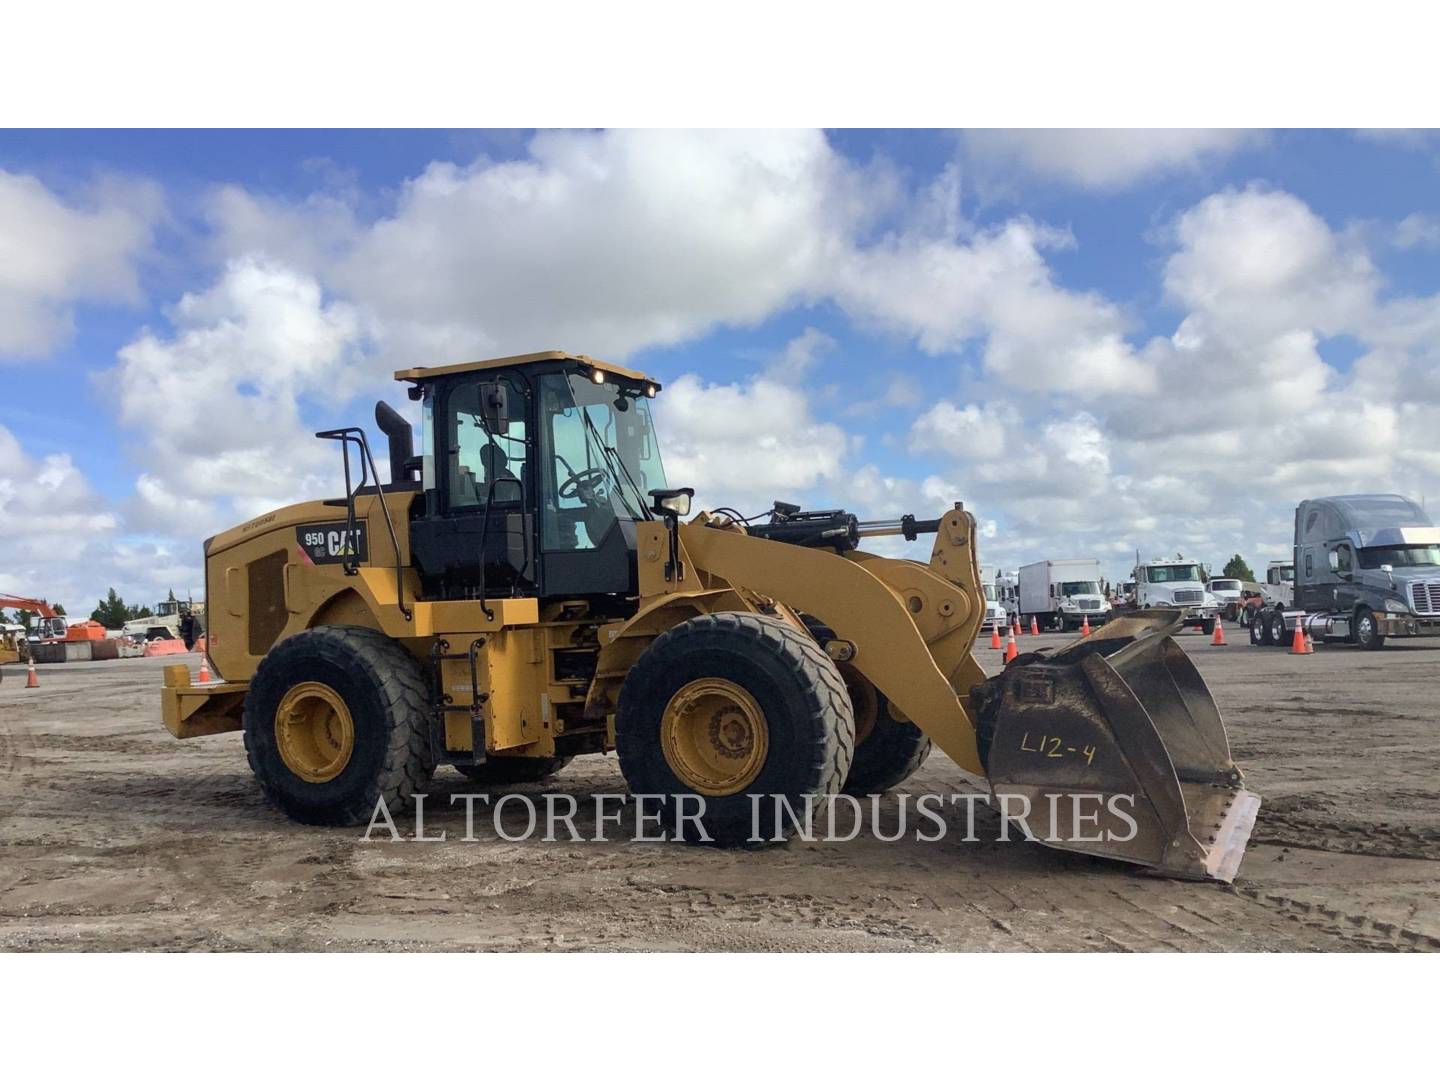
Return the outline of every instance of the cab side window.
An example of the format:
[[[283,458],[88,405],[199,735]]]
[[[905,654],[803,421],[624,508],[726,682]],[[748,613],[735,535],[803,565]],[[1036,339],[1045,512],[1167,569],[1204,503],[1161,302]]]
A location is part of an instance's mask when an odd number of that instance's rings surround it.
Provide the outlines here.
[[[450,390],[447,405],[447,459],[448,509],[467,510],[482,506],[492,499],[496,503],[520,503],[525,500],[527,477],[527,445],[524,419],[520,416],[512,417],[505,432],[491,430],[481,412],[481,385],[487,380],[477,379],[458,384]],[[513,401],[522,400],[520,387],[506,379]]]
[[[1338,572],[1343,573],[1353,573],[1353,557],[1351,549],[1348,545],[1342,545],[1337,548],[1338,564]]]

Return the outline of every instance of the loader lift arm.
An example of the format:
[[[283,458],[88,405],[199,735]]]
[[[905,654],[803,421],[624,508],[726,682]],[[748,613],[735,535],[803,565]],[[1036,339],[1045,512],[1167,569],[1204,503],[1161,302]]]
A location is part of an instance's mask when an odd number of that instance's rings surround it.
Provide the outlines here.
[[[976,555],[974,518],[959,505],[940,519],[929,564],[879,557],[839,544],[839,552],[787,539],[778,543],[700,519],[681,528],[683,549],[712,588],[719,578],[817,618],[845,642],[851,664],[972,778],[988,787],[1004,814],[1014,813],[1033,839],[1054,847],[1133,862],[1172,876],[1233,880],[1261,801],[1243,787],[1217,706],[1191,661],[1173,639],[1181,613],[1160,611],[1131,614],[1062,649],[1032,652],[989,681],[971,653],[986,608]]]
[[[851,663],[891,700],[892,707],[920,726],[949,757],[978,780],[984,777],[975,744],[975,722],[967,711],[969,690],[986,678],[970,651],[985,611],[974,553],[974,518],[958,507],[939,520],[930,565],[883,558],[853,549],[838,558],[833,550],[769,540],[699,522],[681,526],[683,548],[700,569],[817,617],[855,649]]]

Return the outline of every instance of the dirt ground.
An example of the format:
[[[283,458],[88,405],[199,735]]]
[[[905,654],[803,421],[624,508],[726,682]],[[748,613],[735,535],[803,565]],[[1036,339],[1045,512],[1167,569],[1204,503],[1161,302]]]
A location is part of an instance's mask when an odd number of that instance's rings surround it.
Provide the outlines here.
[[[1125,866],[1025,843],[997,843],[998,820],[979,815],[980,842],[963,842],[959,807],[945,841],[799,842],[764,851],[707,850],[676,843],[500,841],[479,807],[476,843],[464,842],[464,807],[446,808],[452,794],[476,789],[442,766],[431,789],[426,832],[448,831],[446,843],[359,842],[362,830],[331,831],[293,825],[264,803],[249,775],[239,733],[178,743],[159,724],[158,692],[164,658],[43,666],[40,689],[24,689],[24,669],[7,666],[0,695],[0,947],[9,950],[731,950],[1202,951],[1433,950],[1440,946],[1440,741],[1434,688],[1440,683],[1440,643],[1392,643],[1378,653],[1331,645],[1306,658],[1250,645],[1233,628],[1228,649],[1190,632],[1182,640],[1216,694],[1248,786],[1265,798],[1250,848],[1234,886],[1155,879]],[[593,793],[625,791],[614,757],[580,759],[549,782],[511,790],[569,792],[587,806]],[[912,795],[970,790],[960,771],[937,752],[902,789]],[[991,673],[1000,666],[986,639],[977,653]],[[882,804],[881,827],[897,825],[894,799]],[[1040,644],[1060,644],[1070,636],[1045,635]]]

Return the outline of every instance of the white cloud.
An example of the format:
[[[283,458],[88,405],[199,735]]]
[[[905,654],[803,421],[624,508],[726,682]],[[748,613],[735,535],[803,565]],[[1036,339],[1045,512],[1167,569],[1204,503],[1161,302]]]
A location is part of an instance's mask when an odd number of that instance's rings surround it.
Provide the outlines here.
[[[1019,218],[972,236],[960,212],[958,175],[953,168],[908,195],[886,165],[856,166],[834,150],[820,132],[549,132],[534,138],[523,161],[432,164],[404,186],[392,212],[365,226],[338,197],[324,193],[301,204],[280,204],[231,188],[217,192],[210,204],[221,251],[269,256],[303,268],[358,308],[379,346],[397,364],[562,347],[623,359],[639,348],[694,340],[717,326],[748,326],[798,305],[834,300],[851,316],[939,355],[960,353],[979,341],[987,369],[1016,386],[1091,395],[1148,392],[1147,373],[1125,340],[1126,320],[1118,307],[1096,293],[1069,291],[1054,279],[1044,252],[1074,245],[1070,234]]]
[[[1016,388],[1091,396],[1107,393],[1147,393],[1151,390],[1150,375],[1123,337],[1126,322],[1117,306],[1097,294],[1068,291],[1056,283],[1042,251],[1074,244],[1070,236],[1018,218],[968,241],[919,233],[896,235],[872,246],[854,250],[836,268],[836,297],[846,310],[863,321],[915,337],[921,349],[934,354],[959,352],[976,339],[984,339],[983,358],[986,369]]]
[[[113,395],[120,425],[141,439],[144,465],[126,515],[129,530],[161,534],[207,534],[301,497],[315,497],[339,485],[338,458],[301,418],[301,404],[308,396],[324,408],[343,403],[374,378],[360,351],[362,336],[358,314],[347,304],[327,300],[314,279],[275,263],[243,258],[230,264],[210,290],[185,295],[170,312],[171,332],[146,331],[120,351],[118,366],[103,378]]]
[[[331,281],[375,313],[387,352],[406,361],[562,347],[621,358],[640,347],[693,339],[717,325],[750,325],[806,296],[838,244],[852,210],[845,204],[847,168],[819,132],[553,132],[535,137],[523,162],[436,163],[405,185],[393,213],[362,232],[348,256],[333,266]]]
[[[158,190],[149,185],[111,181],[93,185],[75,202],[63,200],[34,177],[0,170],[0,357],[42,357],[67,340],[73,331],[73,305],[83,302],[134,303],[140,298],[135,264],[150,248],[153,227],[162,210]]]
[[[1418,213],[1410,213],[1398,223],[1394,231],[1394,244],[1401,249],[1421,248],[1426,249],[1440,248],[1440,220],[1433,215]]]
[[[1161,174],[1192,169],[1221,159],[1246,146],[1256,144],[1264,137],[1254,131],[1209,129],[994,129],[967,131],[963,137],[972,158],[981,168],[992,171],[1019,170],[1084,188],[1119,189]]]
[[[1338,333],[1355,326],[1372,306],[1379,278],[1367,254],[1338,235],[1302,201],[1287,193],[1253,187],[1242,190],[1230,189],[1210,196],[1180,216],[1173,230],[1179,249],[1168,259],[1163,278],[1167,294],[1223,333],[1252,341],[1299,329]]]
[[[666,473],[672,482],[695,487],[697,507],[706,508],[729,504],[749,515],[764,509],[775,499],[794,499],[843,476],[848,445],[846,434],[838,425],[817,421],[803,392],[762,376],[745,384],[709,384],[689,373],[669,385],[657,400],[657,426],[662,442]]]
[[[832,337],[813,327],[807,327],[801,334],[787,342],[780,354],[767,368],[768,375],[776,381],[792,384],[800,382],[812,375],[822,355],[833,352],[837,344]]]
[[[773,498],[847,506],[868,517],[928,512],[957,498],[982,516],[986,563],[1090,553],[1123,567],[1136,546],[1220,558],[1283,541],[1289,503],[1319,488],[1374,486],[1434,494],[1440,454],[1431,450],[1424,403],[1440,401],[1440,299],[1391,296],[1359,230],[1332,225],[1293,195],[1256,186],[1220,191],[1181,213],[1165,231],[1160,285],[1175,314],[1171,332],[1141,344],[1117,298],[1066,287],[1051,266],[1051,253],[1073,247],[1073,235],[1021,216],[980,229],[963,218],[957,169],[912,192],[891,168],[850,164],[817,133],[556,133],[536,137],[521,161],[430,164],[378,216],[344,191],[290,205],[225,188],[209,204],[217,248],[233,257],[213,287],[176,304],[169,329],[144,334],[125,349],[112,386],[123,421],[147,452],[126,522],[163,535],[171,521],[229,524],[281,502],[334,489],[336,466],[302,421],[301,401],[338,410],[384,368],[559,346],[615,357],[804,309],[808,328],[783,347],[758,379],[719,385],[692,374],[672,380],[657,405],[670,479],[698,487],[698,505],[760,510]],[[1126,134],[1119,144],[1063,139],[1022,162],[1090,186],[1116,186],[1169,169],[1190,168],[1237,145],[1234,135],[1151,138]],[[922,369],[871,371],[872,399],[805,390],[844,358],[820,320],[838,310],[858,326],[914,345],[934,359]],[[1346,334],[1364,353],[1351,372],[1326,361],[1329,338]],[[923,409],[909,430],[876,431],[888,408]],[[826,408],[864,418],[869,446],[824,415]],[[925,459],[902,471],[873,452],[908,449]],[[1116,146],[1103,169],[1085,155]]]
[[[1021,425],[1021,416],[1014,406],[1005,401],[980,404],[970,403],[961,408],[946,399],[938,402],[920,416],[911,428],[910,448],[917,451],[938,450],[958,459],[979,460],[992,460],[1005,457],[1007,450],[1016,450],[1007,441]]]

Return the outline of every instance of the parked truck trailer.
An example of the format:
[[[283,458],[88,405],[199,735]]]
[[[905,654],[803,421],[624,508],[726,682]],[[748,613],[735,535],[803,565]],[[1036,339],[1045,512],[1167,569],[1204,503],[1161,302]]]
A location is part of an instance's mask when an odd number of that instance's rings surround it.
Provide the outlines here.
[[[1440,635],[1440,531],[1416,502],[1397,494],[1359,494],[1310,499],[1300,503],[1295,513],[1293,605],[1267,595],[1261,616],[1250,621],[1251,643],[1283,646],[1291,642],[1297,625],[1316,641],[1353,643],[1372,650],[1383,646],[1388,638]]]

